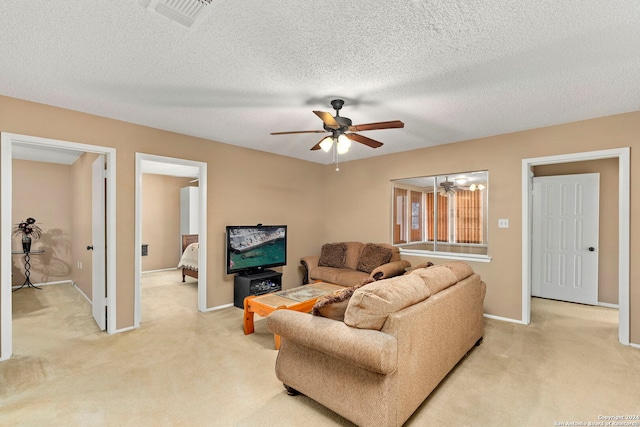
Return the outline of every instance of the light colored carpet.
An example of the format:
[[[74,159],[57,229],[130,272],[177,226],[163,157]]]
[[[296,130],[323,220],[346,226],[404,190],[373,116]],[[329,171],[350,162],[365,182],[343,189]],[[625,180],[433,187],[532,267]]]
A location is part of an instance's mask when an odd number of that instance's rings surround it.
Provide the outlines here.
[[[352,424],[304,396],[289,397],[273,372],[277,353],[263,319],[256,317],[256,333],[245,337],[242,331],[242,310],[234,307],[206,313],[197,313],[197,292],[194,279],[183,285],[179,272],[144,274],[142,324],[138,330],[112,335],[99,332],[91,316],[91,306],[72,285],[51,285],[42,290],[24,289],[14,293],[14,357],[0,364],[0,426],[297,426],[304,425],[347,426]],[[598,416],[629,414],[640,415],[640,350],[617,344],[617,311],[605,308],[533,299],[532,325],[526,326],[487,319],[484,342],[461,362],[407,422],[407,426],[553,426],[555,422],[598,422]]]

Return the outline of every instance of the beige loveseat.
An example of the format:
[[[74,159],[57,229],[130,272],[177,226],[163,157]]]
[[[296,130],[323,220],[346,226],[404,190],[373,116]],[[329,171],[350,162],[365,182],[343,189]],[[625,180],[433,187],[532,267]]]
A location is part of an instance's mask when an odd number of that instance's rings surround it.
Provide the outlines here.
[[[320,255],[302,257],[300,262],[304,268],[303,285],[316,281],[322,281],[345,286],[353,286],[368,278],[378,280],[403,274],[410,263],[405,260],[401,260],[398,247],[392,245],[380,243],[341,242],[329,243],[322,246]]]
[[[339,302],[340,298],[323,298],[338,301],[334,305],[347,304],[343,320],[317,316],[286,310],[276,310],[267,319],[268,330],[281,336],[281,345],[275,367],[277,378],[283,382],[290,395],[301,393],[305,395],[360,426],[401,426],[421,404],[447,374],[482,338],[484,329],[483,306],[486,286],[467,264],[460,262],[450,262],[431,267],[418,269],[408,274],[367,284],[355,290],[349,301]]]

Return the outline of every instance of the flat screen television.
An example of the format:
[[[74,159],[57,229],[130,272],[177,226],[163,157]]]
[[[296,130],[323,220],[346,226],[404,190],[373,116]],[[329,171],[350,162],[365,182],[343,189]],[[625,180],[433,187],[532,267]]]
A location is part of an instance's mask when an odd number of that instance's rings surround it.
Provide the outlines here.
[[[266,268],[286,265],[287,249],[287,225],[262,225],[250,226],[226,226],[226,270],[228,275],[237,273],[244,274],[262,271]]]

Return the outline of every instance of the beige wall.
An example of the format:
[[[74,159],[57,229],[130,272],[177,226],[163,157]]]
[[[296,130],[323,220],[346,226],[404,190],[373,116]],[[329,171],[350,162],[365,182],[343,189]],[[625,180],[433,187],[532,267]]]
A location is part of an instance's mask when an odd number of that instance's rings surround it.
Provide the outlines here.
[[[159,130],[46,105],[0,96],[0,131],[116,148],[116,255],[116,292],[117,330],[133,326],[134,312],[134,250],[135,152],[199,161],[208,163],[208,252],[207,307],[215,307],[233,302],[233,276],[226,275],[224,268],[224,238],[225,226],[231,224],[288,224],[289,230],[287,266],[277,269],[283,272],[283,287],[288,288],[299,285],[303,277],[298,263],[301,256],[316,252],[323,239],[323,215],[319,207],[324,205],[322,186],[323,166],[313,163]]]
[[[603,303],[618,304],[618,216],[619,209],[618,202],[618,159],[605,159],[601,160],[539,166],[533,168],[534,176],[547,176],[592,173],[600,173],[599,230],[598,255],[598,301]]]
[[[233,299],[233,279],[224,273],[224,226],[231,224],[287,224],[289,228],[288,265],[282,268],[285,289],[299,284],[301,279],[300,256],[317,253],[325,241],[352,240],[390,242],[390,180],[414,176],[437,175],[460,171],[489,170],[489,253],[492,263],[472,263],[488,286],[485,310],[488,314],[515,319],[521,319],[521,159],[629,146],[637,148],[640,131],[640,112],[503,135],[344,163],[338,173],[331,167],[172,133],[67,110],[0,96],[0,131],[31,135],[116,148],[117,174],[116,216],[117,224],[117,329],[133,325],[134,264],[134,174],[135,152],[146,153],[202,161],[208,164],[208,307],[231,303]],[[631,342],[640,344],[640,265],[631,264]],[[633,221],[640,212],[640,174],[631,174],[631,260],[638,259],[640,230]],[[631,150],[632,171],[640,166],[640,153]],[[510,218],[511,228],[497,229],[497,218]],[[407,258],[415,264],[425,259]]]
[[[12,215],[12,224],[16,224],[30,217],[35,218],[43,233],[40,239],[33,240],[32,249],[45,249],[44,253],[31,255],[30,279],[33,284],[71,280],[73,262],[71,255],[71,237],[73,233],[73,225],[71,215],[73,209],[72,188],[72,167],[67,165],[19,160],[15,160],[12,165],[13,194]],[[20,285],[24,284],[24,255],[12,255],[12,285]],[[12,250],[22,250],[21,238],[14,236],[12,240]]]
[[[180,188],[192,185],[189,178],[182,178],[151,174],[142,174],[142,242],[148,245],[148,256],[141,257],[142,265],[142,271],[150,271],[171,268],[176,268],[179,262],[181,251],[180,224]]]
[[[88,297],[92,298],[91,279],[92,252],[87,250],[87,246],[92,244],[91,189],[91,166],[97,155],[93,154],[84,154],[72,165],[14,160],[12,164],[13,184],[12,224],[29,216],[36,217],[43,230],[43,237],[35,242],[32,247],[45,250],[44,254],[32,256],[31,279],[33,283],[41,283],[68,280],[73,280]],[[13,259],[13,285],[21,285],[24,281],[23,258],[15,255]],[[18,238],[14,236],[12,249],[18,249],[21,245]],[[28,194],[24,192],[24,188],[29,188]]]
[[[489,170],[489,255],[493,260],[489,263],[471,263],[475,270],[481,274],[488,286],[485,308],[486,313],[502,317],[521,320],[522,276],[521,173],[522,159],[624,147],[631,147],[631,170],[637,170],[640,165],[640,151],[636,150],[640,139],[640,112],[626,114],[461,142],[345,163],[341,164],[340,172],[335,172],[331,166],[325,166],[325,209],[324,236],[327,241],[354,240],[389,242],[391,238],[391,213],[390,180],[415,176],[438,175],[456,172]],[[630,342],[640,344],[640,264],[632,262],[630,268]],[[631,261],[640,257],[640,228],[636,219],[640,217],[640,175],[631,172]],[[510,218],[510,228],[502,229],[497,226],[498,218]],[[603,280],[614,280],[610,268],[606,266]],[[414,265],[425,258],[407,257]]]

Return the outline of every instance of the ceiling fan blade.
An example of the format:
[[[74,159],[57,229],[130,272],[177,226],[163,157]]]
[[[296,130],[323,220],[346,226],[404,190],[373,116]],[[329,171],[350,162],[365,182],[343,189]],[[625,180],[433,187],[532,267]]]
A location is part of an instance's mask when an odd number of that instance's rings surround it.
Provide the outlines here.
[[[374,123],[355,125],[348,128],[349,131],[359,131],[374,130],[383,129],[400,128],[404,128],[404,122],[397,120],[393,121],[381,122]]]
[[[372,148],[378,148],[384,145],[380,142],[364,136],[357,134],[353,133],[351,134],[345,134],[348,138],[352,140],[363,144],[368,146]]]
[[[340,128],[340,125],[330,113],[319,111],[313,111],[324,123],[327,127],[334,129],[336,129]]]
[[[311,130],[307,131],[293,131],[277,132],[273,132],[269,134],[271,135],[278,135],[293,134],[312,133],[326,133],[326,131],[324,130]]]

